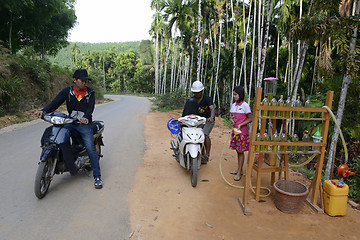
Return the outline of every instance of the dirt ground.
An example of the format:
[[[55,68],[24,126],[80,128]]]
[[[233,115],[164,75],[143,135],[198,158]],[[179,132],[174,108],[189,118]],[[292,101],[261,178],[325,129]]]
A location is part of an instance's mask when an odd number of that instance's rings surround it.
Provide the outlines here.
[[[209,163],[201,166],[198,177],[198,187],[192,188],[190,181],[190,174],[177,163],[172,156],[169,143],[172,138],[166,126],[167,121],[172,117],[177,118],[181,114],[174,112],[150,112],[144,122],[145,128],[144,132],[146,148],[143,165],[138,169],[135,182],[130,191],[129,198],[132,232],[128,238],[141,240],[160,239],[237,239],[327,239],[360,239],[360,212],[351,208],[348,204],[346,215],[339,217],[331,217],[326,214],[316,214],[305,202],[299,214],[286,214],[277,209],[274,204],[274,193],[258,202],[254,200],[254,195],[250,192],[249,206],[252,212],[251,216],[244,215],[238,202],[243,193],[242,189],[232,187],[223,180],[219,168],[220,161],[225,178],[241,187],[244,183],[244,178],[239,182],[234,182],[229,172],[237,167],[236,153],[228,148],[229,129],[223,126],[221,119],[217,119],[215,126],[210,136],[212,141],[211,157]],[[290,180],[306,182],[298,173],[290,173]],[[262,185],[268,187],[273,191],[270,185],[270,175],[264,174]],[[253,184],[255,184],[254,177],[257,173],[253,173]]]

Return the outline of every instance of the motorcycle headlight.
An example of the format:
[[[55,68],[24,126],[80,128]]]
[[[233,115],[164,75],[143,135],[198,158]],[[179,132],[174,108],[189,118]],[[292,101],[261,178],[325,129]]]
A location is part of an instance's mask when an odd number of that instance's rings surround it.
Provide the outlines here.
[[[64,124],[66,119],[61,117],[55,116],[51,117],[50,123],[51,122],[53,124],[59,125]]]
[[[190,126],[194,127],[195,126],[199,123],[198,122],[196,119],[190,119],[192,120],[188,120],[190,121],[188,122]]]

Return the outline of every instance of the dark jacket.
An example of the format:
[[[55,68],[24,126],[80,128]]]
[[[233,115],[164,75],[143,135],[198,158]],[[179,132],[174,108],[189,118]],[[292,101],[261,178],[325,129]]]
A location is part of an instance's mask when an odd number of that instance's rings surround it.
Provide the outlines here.
[[[203,93],[203,97],[199,104],[198,102],[197,104],[197,100],[195,96],[192,97],[188,99],[184,107],[182,116],[187,116],[185,115],[193,114],[198,115],[202,117],[208,118],[212,115],[211,114],[210,106],[214,104],[211,98],[208,96],[204,94]]]
[[[65,100],[68,113],[70,116],[79,118],[83,117],[88,119],[92,123],[92,115],[95,105],[95,93],[93,89],[87,87],[87,91],[84,97],[79,101],[77,99],[73,90],[73,86],[69,86],[60,91],[60,92],[51,103],[42,109],[43,112],[52,112],[56,110]]]

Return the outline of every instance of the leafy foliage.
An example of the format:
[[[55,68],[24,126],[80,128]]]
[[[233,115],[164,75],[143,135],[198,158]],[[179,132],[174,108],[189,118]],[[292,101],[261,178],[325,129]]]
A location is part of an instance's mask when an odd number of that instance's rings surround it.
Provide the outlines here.
[[[54,63],[60,66],[67,67],[74,67],[74,59],[79,59],[84,54],[91,54],[92,51],[99,52],[108,51],[116,53],[124,52],[128,50],[132,49],[137,52],[140,45],[140,41],[136,41],[132,42],[121,42],[117,43],[113,42],[99,43],[90,43],[72,42],[68,45],[60,50],[55,56],[49,57],[50,62]]]
[[[31,45],[37,53],[39,51],[44,59],[46,54],[54,54],[61,48],[67,44],[68,30],[72,28],[76,21],[74,6],[75,0],[18,0],[6,1],[2,0],[0,4],[0,39],[4,41],[5,45],[14,53],[21,49],[22,47]]]
[[[345,180],[345,181],[349,186],[349,197],[352,198],[356,199],[359,203],[360,199],[360,155],[358,155],[358,157],[350,160],[348,164],[349,168],[356,174],[355,176],[347,177]]]
[[[159,111],[170,111],[181,108],[181,109],[184,107],[186,99],[185,100],[185,96],[181,90],[177,90],[176,92],[171,93],[167,93],[163,95],[160,95],[156,96],[155,104],[157,105]]]

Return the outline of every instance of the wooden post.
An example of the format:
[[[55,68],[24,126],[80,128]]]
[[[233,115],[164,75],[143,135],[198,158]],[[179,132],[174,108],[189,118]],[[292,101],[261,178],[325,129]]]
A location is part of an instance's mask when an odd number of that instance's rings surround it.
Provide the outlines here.
[[[239,198],[238,200],[245,215],[251,215],[251,211],[249,207],[247,206],[248,202],[249,194],[250,183],[251,179],[254,160],[254,153],[255,147],[253,143],[255,141],[258,125],[258,118],[260,113],[259,108],[261,102],[262,88],[257,87],[259,88],[256,89],[256,94],[254,106],[254,114],[251,134],[250,139],[250,144],[248,157],[247,162],[248,162],[247,166],[247,170],[245,174],[246,179],[243,194],[243,199]]]
[[[324,212],[323,208],[323,204],[321,202],[321,207],[318,207],[319,194],[320,192],[320,200],[322,199],[321,182],[321,176],[323,165],[324,158],[326,149],[326,145],[328,133],[330,118],[330,112],[326,112],[322,115],[324,115],[324,120],[322,121],[322,125],[321,136],[323,137],[322,141],[322,145],[320,147],[320,155],[318,155],[315,175],[309,188],[309,196],[306,200],[306,201],[313,209],[319,213],[323,213]],[[328,91],[325,106],[329,107],[330,109],[332,108],[332,104],[334,92],[332,91]]]

